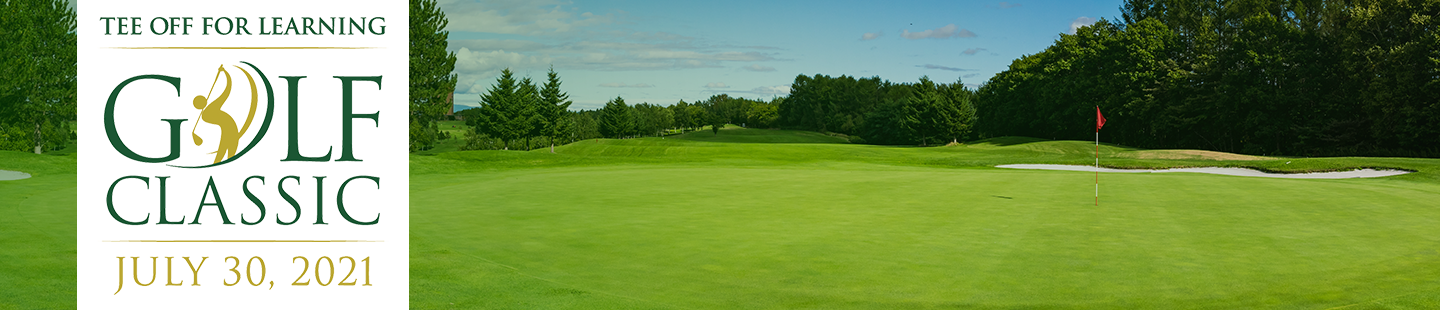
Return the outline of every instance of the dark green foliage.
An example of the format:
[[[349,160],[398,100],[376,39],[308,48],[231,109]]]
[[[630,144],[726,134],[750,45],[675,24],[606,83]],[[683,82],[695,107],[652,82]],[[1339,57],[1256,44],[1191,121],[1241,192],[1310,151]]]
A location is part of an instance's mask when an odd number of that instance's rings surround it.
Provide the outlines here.
[[[663,135],[665,130],[674,128],[674,112],[665,107],[644,103],[633,106],[636,124],[636,133],[642,135]]]
[[[691,108],[691,105],[683,100],[681,100],[675,104],[668,107],[671,111],[675,127],[684,128],[697,128],[695,118],[696,116]]]
[[[478,149],[527,150],[549,146],[552,151],[557,142],[562,144],[588,138],[585,132],[594,128],[578,128],[577,117],[568,109],[572,103],[566,93],[562,91],[559,75],[552,69],[548,72],[546,83],[538,87],[528,77],[517,81],[509,68],[502,71],[496,82],[483,97],[479,107],[458,112],[473,129],[468,146],[462,149]],[[499,143],[490,143],[492,139]]]
[[[972,102],[973,93],[958,80],[952,84],[937,84],[923,76],[916,84],[895,84],[878,78],[858,79],[847,76],[833,78],[825,75],[805,76],[796,76],[790,97],[773,102],[778,119],[771,120],[787,127],[850,135],[856,143],[899,145],[940,145],[966,138],[971,132],[975,118],[975,108]]]
[[[592,110],[588,111],[582,111],[571,114],[572,123],[574,124],[571,128],[571,132],[568,140],[571,142],[589,139],[601,138],[604,136],[599,133],[599,124],[597,120],[600,112],[597,110]]]
[[[617,138],[622,138],[632,136],[636,131],[634,109],[626,104],[623,98],[617,97],[607,102],[602,110],[598,124],[598,131],[604,137]]]
[[[784,97],[777,97],[768,102],[756,101],[748,110],[746,117],[745,126],[751,128],[774,128],[778,126],[778,120],[779,116],[778,111],[779,107],[784,101]]]
[[[1123,22],[1102,21],[1061,38],[1043,52],[1018,59],[979,90],[979,131],[984,136],[1018,135],[1062,139],[1091,139],[1094,107],[1098,105],[1110,121],[1100,139],[1110,142],[1149,148],[1194,148],[1255,154],[1290,155],[1401,155],[1440,156],[1440,38],[1437,34],[1440,0],[1406,1],[1385,0],[1355,1],[1265,1],[1131,0],[1121,8]]]
[[[465,110],[467,125],[474,127],[476,133],[500,139],[506,150],[510,149],[511,142],[529,136],[533,131],[536,117],[533,107],[539,99],[532,83],[527,78],[518,84],[509,68],[503,70],[495,85],[483,97],[478,108]]]
[[[554,141],[558,138],[562,138],[572,130],[570,128],[573,124],[568,108],[573,103],[568,100],[568,94],[560,90],[561,83],[557,74],[552,67],[547,74],[547,81],[540,90],[541,102],[540,108],[541,114],[540,134],[549,139],[552,154],[554,150]]]
[[[74,135],[69,123],[76,118],[76,56],[75,13],[65,1],[47,0],[12,0],[0,2],[0,150],[32,151],[38,154],[48,150],[61,150]]]
[[[434,0],[411,0],[409,14],[409,69],[410,127],[410,152],[432,148],[439,139],[438,130],[434,122],[445,115],[451,107],[451,96],[454,91],[457,76],[453,73],[456,57],[454,53],[446,51],[448,44],[448,31],[444,30],[448,24],[448,19]]]
[[[882,81],[877,77],[858,79],[843,75],[835,78],[817,74],[813,77],[801,75],[797,76],[791,87],[791,94],[778,109],[782,124],[789,127],[826,132],[834,132],[853,135],[857,134],[866,114],[871,112],[882,100],[885,92],[889,89],[890,83]]]

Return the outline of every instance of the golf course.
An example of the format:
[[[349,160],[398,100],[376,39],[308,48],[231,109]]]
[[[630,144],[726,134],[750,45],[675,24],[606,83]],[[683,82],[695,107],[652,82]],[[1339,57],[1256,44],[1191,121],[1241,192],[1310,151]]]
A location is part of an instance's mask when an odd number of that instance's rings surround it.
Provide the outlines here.
[[[715,135],[708,130],[661,138],[588,140],[549,150],[448,152],[432,156],[412,156],[411,304],[417,308],[716,309],[1134,308],[1167,309],[1419,309],[1440,307],[1440,183],[1438,160],[1393,158],[1149,159],[1175,153],[1102,145],[1102,165],[1113,167],[1251,167],[1269,171],[1324,171],[1363,167],[1407,169],[1417,173],[1375,179],[1299,180],[1193,174],[1101,174],[1101,204],[1093,205],[1094,173],[995,169],[994,165],[1018,163],[1090,164],[1095,147],[1089,142],[999,138],[943,147],[896,147],[844,144],[842,139],[812,132],[726,128]]]
[[[729,128],[653,138],[585,140],[548,151],[460,151],[411,156],[410,306],[419,309],[908,309],[952,308],[1197,309],[1428,309],[1440,304],[1440,160],[1399,158],[1264,158],[1215,153],[1142,150],[1102,144],[1102,165],[1109,167],[1247,167],[1276,172],[1329,171],[1363,167],[1406,169],[1416,173],[1373,179],[1301,180],[1177,173],[1101,173],[1101,206],[1093,205],[1094,172],[993,169],[999,164],[1089,164],[1095,147],[1088,142],[1005,137],[940,147],[900,147],[847,144],[843,138],[803,131]],[[75,154],[56,156],[0,151],[0,169],[30,173],[32,178],[0,182],[0,297],[0,309],[74,308]]]

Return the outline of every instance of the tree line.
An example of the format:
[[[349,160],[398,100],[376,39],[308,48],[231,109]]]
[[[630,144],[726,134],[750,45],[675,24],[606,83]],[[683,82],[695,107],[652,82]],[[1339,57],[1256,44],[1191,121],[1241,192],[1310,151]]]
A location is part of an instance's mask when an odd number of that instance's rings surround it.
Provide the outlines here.
[[[0,4],[0,46],[0,150],[29,151],[39,154],[48,151],[64,149],[75,136],[71,123],[76,120],[77,81],[76,58],[76,15],[65,0],[9,0]]]
[[[544,84],[537,87],[528,77],[517,80],[509,68],[502,70],[496,81],[482,97],[478,107],[458,112],[472,131],[468,136],[464,150],[496,149],[501,150],[530,150],[540,146],[549,146],[552,153],[554,146],[593,138],[613,138],[617,139],[663,135],[698,130],[708,126],[715,135],[727,124],[766,128],[777,125],[779,98],[769,101],[731,97],[724,93],[691,103],[683,100],[668,106],[647,103],[629,104],[621,97],[608,100],[601,109],[571,111],[567,93],[561,91],[559,74],[551,69]],[[539,146],[534,141],[544,141]]]
[[[536,87],[527,77],[517,81],[512,71],[505,69],[481,100],[480,107],[458,112],[474,130],[463,149],[529,150],[536,147],[532,139],[544,139],[553,150],[554,145],[595,138],[619,139],[673,134],[709,128],[712,134],[720,135],[720,129],[729,124],[752,128],[793,128],[846,135],[851,142],[893,145],[941,145],[969,138],[975,121],[974,93],[959,81],[949,84],[936,83],[925,77],[914,83],[892,83],[876,77],[857,79],[849,76],[831,77],[824,75],[798,75],[789,96],[773,98],[769,101],[736,97],[720,94],[692,102],[681,101],[668,106],[647,103],[629,104],[621,96],[608,100],[602,108],[594,110],[566,111],[570,103],[559,89],[558,75],[552,69],[544,86]]]
[[[719,94],[689,104],[683,100],[669,106],[662,106],[646,103],[627,105],[621,97],[610,100],[595,114],[599,117],[598,132],[601,137],[616,138],[663,135],[674,130],[682,131],[699,130],[707,126],[711,128],[713,134],[719,134],[719,130],[727,124],[735,124],[750,128],[771,128],[776,125],[778,107],[784,98],[776,98],[769,101],[731,97],[727,94]]]
[[[979,89],[977,130],[981,136],[1019,135],[1057,139],[1088,139],[1094,119],[1092,111],[1098,105],[1109,121],[1100,139],[1113,143],[1150,148],[1194,148],[1252,154],[1325,156],[1348,155],[1440,156],[1440,30],[1440,1],[1355,0],[1351,1],[1309,0],[1128,0],[1122,7],[1120,20],[1104,20],[1062,36],[1045,51],[1018,59]]]
[[[975,94],[958,80],[950,84],[935,83],[925,76],[915,83],[892,83],[876,77],[858,78],[842,75],[838,77],[817,74],[813,76],[798,75],[791,86],[791,93],[777,109],[778,123],[789,128],[846,134],[852,142],[893,145],[940,145],[969,138],[976,120]]]

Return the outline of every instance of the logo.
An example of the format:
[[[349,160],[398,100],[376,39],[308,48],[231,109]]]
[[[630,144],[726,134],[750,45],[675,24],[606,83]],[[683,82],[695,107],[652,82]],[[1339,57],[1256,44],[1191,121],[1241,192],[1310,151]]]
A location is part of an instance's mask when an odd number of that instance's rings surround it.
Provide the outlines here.
[[[406,2],[391,0],[255,0],[243,6],[196,4],[172,0],[113,0],[87,3],[75,19],[77,40],[75,264],[76,308],[242,308],[260,306],[289,309],[318,308],[401,309],[408,305],[408,116],[408,52]]]
[[[208,92],[203,95],[195,95],[191,102],[197,114],[190,133],[193,144],[198,147],[213,148],[213,160],[206,164],[194,165],[166,164],[173,167],[186,168],[204,168],[222,165],[237,160],[257,145],[269,130],[274,114],[274,91],[267,77],[260,68],[248,62],[240,61],[241,65],[219,65]],[[182,152],[180,132],[184,123],[191,119],[160,119],[169,125],[169,152],[167,156],[147,157],[130,148],[121,138],[116,123],[116,103],[124,89],[132,83],[139,81],[156,80],[167,83],[175,88],[177,96],[181,96],[181,78],[167,75],[139,75],[125,80],[117,85],[111,92],[106,104],[104,114],[104,124],[107,136],[115,150],[129,159],[147,163],[167,163],[178,159]],[[256,75],[264,87],[265,112],[257,130],[244,148],[240,148],[241,139],[252,129],[261,98]],[[227,104],[243,106],[246,102],[248,98],[248,105],[242,121],[223,109]],[[199,130],[202,124],[215,130],[206,130],[209,139],[203,137]],[[161,109],[180,108],[161,104]],[[239,102],[231,102],[234,97],[240,97]],[[237,78],[243,76],[243,80]]]

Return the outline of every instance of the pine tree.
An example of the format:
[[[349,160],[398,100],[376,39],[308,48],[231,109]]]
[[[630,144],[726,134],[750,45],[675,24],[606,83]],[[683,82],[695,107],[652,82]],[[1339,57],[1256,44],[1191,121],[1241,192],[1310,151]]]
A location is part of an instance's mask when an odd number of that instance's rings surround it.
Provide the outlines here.
[[[477,117],[467,120],[467,124],[472,126],[478,133],[488,135],[501,140],[505,150],[509,149],[510,142],[518,138],[523,131],[517,132],[516,128],[517,118],[523,120],[521,113],[523,107],[519,97],[519,86],[513,76],[513,72],[507,68],[502,71],[495,84],[482,97]]]
[[[568,109],[572,102],[568,100],[568,94],[560,90],[561,82],[557,74],[554,70],[552,66],[547,74],[547,81],[543,86],[540,92],[543,103],[544,112],[542,116],[544,120],[542,134],[549,139],[550,152],[554,154],[555,139],[570,131],[570,128],[572,124]]]
[[[447,52],[448,32],[444,30],[448,23],[445,13],[440,9],[435,0],[411,0],[409,12],[410,31],[409,36],[409,89],[411,126],[410,147],[411,152],[431,148],[436,141],[435,122],[451,108],[450,97],[455,89],[457,75],[453,74],[456,58],[454,52]]]
[[[549,110],[541,105],[544,104],[539,90],[530,78],[527,77],[522,79],[518,93],[519,110],[516,114],[521,115],[520,119],[512,125],[519,135],[525,139],[525,150],[531,150],[531,138],[540,135],[543,125],[543,120],[542,111]]]
[[[598,128],[601,135],[607,137],[622,138],[628,135],[633,131],[634,123],[634,118],[632,108],[626,105],[622,97],[617,97],[607,102],[602,110]]]

